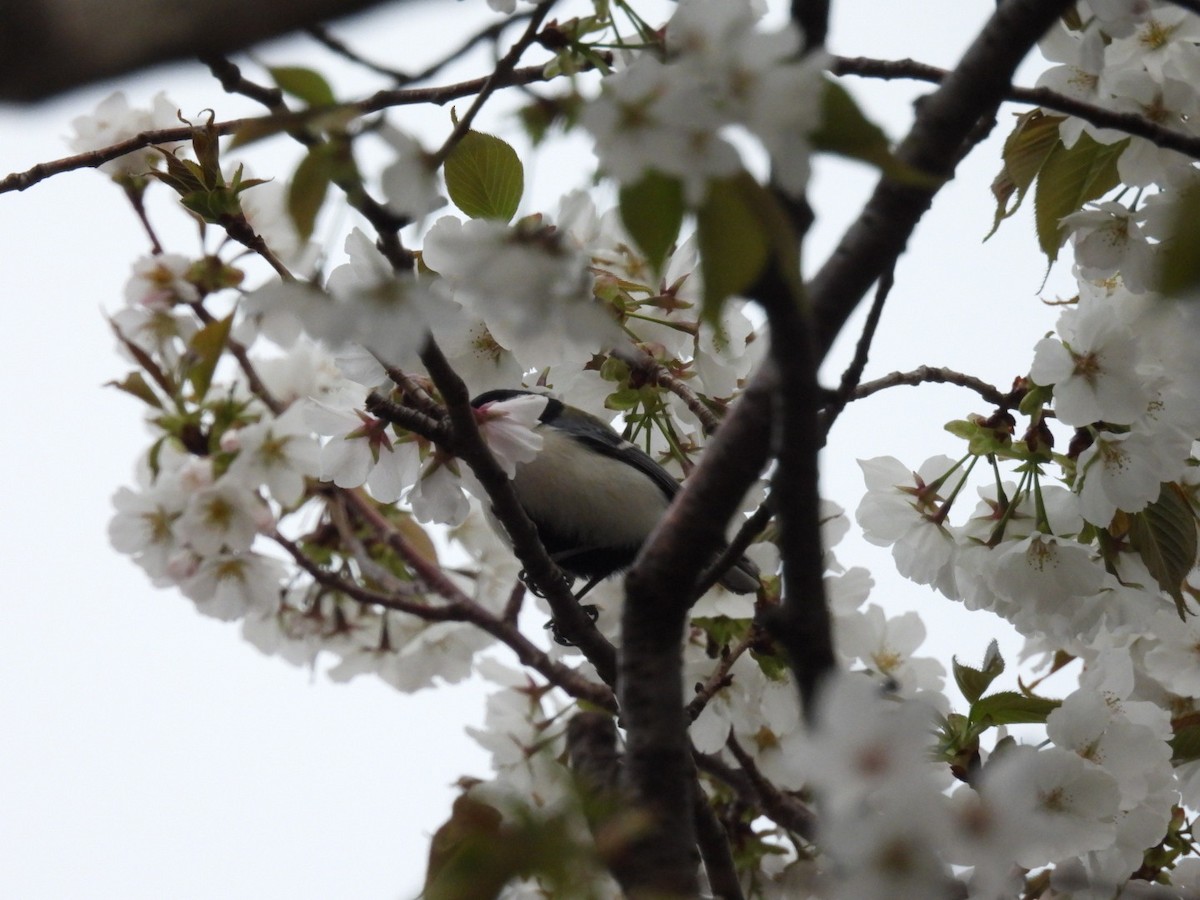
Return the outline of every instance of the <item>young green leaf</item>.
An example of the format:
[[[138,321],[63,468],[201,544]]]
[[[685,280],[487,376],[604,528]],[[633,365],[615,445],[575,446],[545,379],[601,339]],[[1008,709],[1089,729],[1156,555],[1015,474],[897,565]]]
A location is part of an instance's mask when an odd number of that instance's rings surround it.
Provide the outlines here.
[[[299,237],[306,242],[312,234],[316,217],[323,204],[333,176],[333,163],[330,143],[315,144],[298,165],[289,186],[287,202],[288,210]]]
[[[1167,483],[1162,485],[1159,498],[1140,512],[1130,516],[1129,540],[1160,588],[1174,599],[1181,620],[1187,613],[1183,589],[1185,580],[1195,564],[1198,547],[1197,525],[1187,497],[1176,484]]]
[[[470,130],[454,148],[445,162],[444,171],[447,190],[452,201],[469,217],[510,221],[517,211],[524,189],[523,166],[514,149],[499,137]]]
[[[1002,691],[982,698],[971,706],[970,718],[973,723],[989,723],[993,725],[1022,724],[1044,724],[1049,714],[1061,705],[1061,701],[1038,697],[1033,697],[1013,691]]]
[[[991,684],[1005,670],[1005,664],[997,649],[996,642],[992,641],[985,658],[983,668],[978,669],[959,663],[956,657],[952,659],[953,674],[956,682],[965,699],[972,704],[976,703],[983,695]]]
[[[994,234],[1002,221],[1013,215],[1020,207],[1030,186],[1055,148],[1060,144],[1059,126],[1065,117],[1047,115],[1039,108],[1020,114],[1015,127],[1006,140],[1002,154],[1003,166],[993,182],[991,189],[997,203],[993,226],[985,240]],[[1009,206],[1009,201],[1015,192],[1016,200]]]
[[[128,373],[124,379],[120,381],[113,380],[106,383],[106,386],[112,386],[143,401],[154,408],[161,409],[162,405],[160,399],[140,372],[133,371]]]
[[[221,319],[210,322],[193,336],[189,342],[187,378],[193,386],[197,399],[203,399],[210,387],[214,371],[227,342],[230,332],[233,318],[232,314]]]
[[[1162,242],[1161,271],[1161,289],[1166,297],[1196,296],[1200,286],[1200,234],[1195,227],[1200,218],[1200,189],[1194,187],[1183,190],[1175,203],[1168,237]]]
[[[305,67],[272,67],[267,70],[278,87],[286,93],[303,101],[310,106],[320,106],[333,105],[336,101],[331,87],[324,77],[315,71]]]
[[[623,186],[620,191],[620,211],[623,224],[651,264],[656,275],[660,275],[665,258],[677,239],[683,219],[684,207],[682,186],[678,179],[668,177],[650,170],[636,184]]]
[[[1172,763],[1177,766],[1200,759],[1200,724],[1191,724],[1176,729],[1175,734],[1169,742],[1172,750]]]
[[[904,164],[893,155],[890,140],[882,129],[866,117],[849,92],[834,80],[827,78],[821,98],[821,123],[809,136],[814,149],[856,160],[875,166],[892,179],[911,185],[933,186],[938,179]]]
[[[890,142],[883,130],[867,118],[849,93],[836,81],[827,78],[821,98],[821,124],[810,136],[814,149],[856,159],[876,165],[882,168],[894,162],[890,149]]]
[[[1084,133],[1070,150],[1060,143],[1056,145],[1040,169],[1035,190],[1035,220],[1040,247],[1052,264],[1067,235],[1060,223],[1062,218],[1080,210],[1085,203],[1099,198],[1113,189],[1120,183],[1116,162],[1128,143],[1128,139],[1110,145],[1100,144]]]
[[[697,240],[700,252],[704,288],[703,315],[711,321],[715,320],[725,299],[746,290],[756,281],[763,271],[770,254],[770,241],[764,230],[763,224],[756,216],[739,179],[712,180],[704,203],[697,212]]]

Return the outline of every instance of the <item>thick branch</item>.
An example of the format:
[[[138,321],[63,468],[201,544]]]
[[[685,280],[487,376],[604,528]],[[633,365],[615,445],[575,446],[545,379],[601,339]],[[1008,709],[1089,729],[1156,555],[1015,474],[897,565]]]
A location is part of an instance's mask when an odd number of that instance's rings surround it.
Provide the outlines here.
[[[160,63],[203,55],[225,54],[328,19],[343,17],[377,5],[379,0],[258,0],[250,5],[238,0],[210,0],[188,3],[142,0],[14,0],[0,4],[0,101],[34,101],[99,80],[110,78]]]
[[[737,510],[747,486],[757,478],[766,462],[773,381],[760,378],[732,409],[709,444],[702,463],[683,486],[627,577],[619,686],[623,720],[627,730],[626,764],[623,771],[624,784],[633,800],[653,817],[637,851],[641,889],[688,896],[695,893],[696,848],[693,815],[694,787],[689,761],[691,750],[686,733],[688,721],[682,705],[682,639],[696,581],[695,560],[710,558],[718,552],[724,539],[724,524]]]

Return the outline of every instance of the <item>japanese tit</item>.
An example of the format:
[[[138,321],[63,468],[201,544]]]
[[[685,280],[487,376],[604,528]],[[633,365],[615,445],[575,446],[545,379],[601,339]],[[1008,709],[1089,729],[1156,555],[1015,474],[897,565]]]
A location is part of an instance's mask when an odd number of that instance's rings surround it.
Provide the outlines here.
[[[530,462],[518,465],[513,484],[517,496],[534,525],[548,553],[564,573],[587,580],[576,596],[577,600],[600,581],[631,566],[644,543],[681,485],[645,452],[623,438],[601,419],[549,397],[535,429],[543,439],[542,448]],[[719,584],[736,594],[754,593],[759,587],[759,572],[754,563],[743,557],[721,577]],[[521,390],[491,390],[472,399],[474,408],[536,392]],[[488,517],[496,531],[507,540],[505,533],[489,512]],[[714,560],[697,560],[702,567]]]

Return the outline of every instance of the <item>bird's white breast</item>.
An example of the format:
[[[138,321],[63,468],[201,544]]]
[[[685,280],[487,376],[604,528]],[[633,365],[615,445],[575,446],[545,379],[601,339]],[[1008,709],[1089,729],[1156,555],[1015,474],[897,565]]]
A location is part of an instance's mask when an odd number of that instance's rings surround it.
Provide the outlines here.
[[[543,426],[538,429],[544,440],[543,447],[532,461],[519,467],[513,484],[532,519],[550,524],[558,534],[577,534],[582,543],[597,546],[635,545],[642,542],[658,522],[669,502],[658,486],[640,471],[618,460],[592,451],[552,427]]]

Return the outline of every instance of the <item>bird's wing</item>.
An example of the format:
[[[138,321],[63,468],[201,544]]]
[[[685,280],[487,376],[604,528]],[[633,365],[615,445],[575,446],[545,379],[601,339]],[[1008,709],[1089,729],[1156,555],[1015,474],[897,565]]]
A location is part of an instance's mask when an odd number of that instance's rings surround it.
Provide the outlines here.
[[[571,434],[572,439],[581,442],[598,453],[619,460],[645,474],[662,492],[669,501],[680,490],[680,484],[664,468],[638,447],[610,430],[596,435],[586,435]]]

